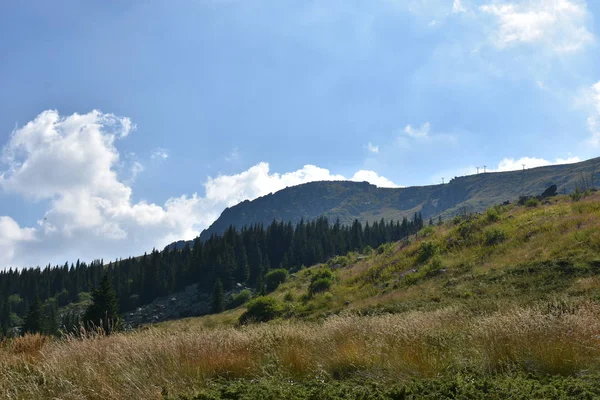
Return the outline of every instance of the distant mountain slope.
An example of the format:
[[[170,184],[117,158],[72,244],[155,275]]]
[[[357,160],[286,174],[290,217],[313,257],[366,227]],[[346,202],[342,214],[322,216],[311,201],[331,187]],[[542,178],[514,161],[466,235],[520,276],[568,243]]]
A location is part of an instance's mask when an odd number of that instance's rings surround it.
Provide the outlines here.
[[[255,223],[267,224],[275,220],[299,222],[301,218],[313,219],[324,214],[332,220],[339,218],[341,222],[347,224],[358,218],[362,222],[383,219],[400,219],[420,211],[425,219],[439,216],[448,217],[456,214],[465,207],[469,212],[479,212],[494,204],[508,200],[513,201],[522,195],[539,194],[553,184],[557,185],[560,194],[574,191],[576,187],[591,186],[600,181],[598,177],[600,170],[600,157],[580,163],[542,167],[518,171],[495,173],[484,173],[456,178],[443,185],[400,188],[379,188],[366,182],[362,183],[343,181],[314,182],[292,187],[225,209],[219,218],[200,235],[203,240],[208,239],[212,233],[221,233],[231,225],[238,227]]]

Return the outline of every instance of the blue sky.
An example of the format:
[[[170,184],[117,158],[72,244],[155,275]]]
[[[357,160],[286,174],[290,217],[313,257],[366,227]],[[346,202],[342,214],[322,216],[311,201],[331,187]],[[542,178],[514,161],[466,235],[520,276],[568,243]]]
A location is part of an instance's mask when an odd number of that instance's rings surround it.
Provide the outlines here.
[[[381,186],[403,186],[439,183],[442,178],[474,173],[477,166],[487,165],[489,170],[505,170],[595,158],[600,142],[600,56],[596,23],[600,3],[582,0],[476,0],[263,1],[255,0],[133,1],[26,1],[0,3],[0,144],[3,148],[0,185],[0,267],[63,262],[67,260],[124,257],[164,246],[172,240],[193,238],[220,214],[223,208],[297,183],[325,179],[367,180]]]

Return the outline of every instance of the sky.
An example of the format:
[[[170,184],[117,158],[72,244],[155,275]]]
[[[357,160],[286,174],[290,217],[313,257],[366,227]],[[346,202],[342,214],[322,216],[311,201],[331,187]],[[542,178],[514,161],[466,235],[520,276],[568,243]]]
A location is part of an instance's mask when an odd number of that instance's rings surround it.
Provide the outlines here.
[[[0,3],[0,268],[33,266],[103,258],[107,260],[138,255],[180,239],[192,239],[218,217],[224,208],[291,186],[310,181],[350,179],[388,187],[436,184],[454,177],[476,173],[476,167],[487,166],[487,171],[502,171],[578,161],[598,156],[600,145],[600,32],[596,25],[600,2],[588,0],[283,0],[132,0],[128,1],[26,0]]]

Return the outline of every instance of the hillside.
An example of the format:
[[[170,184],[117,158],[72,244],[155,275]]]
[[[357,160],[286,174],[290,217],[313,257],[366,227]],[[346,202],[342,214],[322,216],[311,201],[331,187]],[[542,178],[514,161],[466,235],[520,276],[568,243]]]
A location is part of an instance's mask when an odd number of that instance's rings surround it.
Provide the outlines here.
[[[563,196],[526,204],[497,206],[480,215],[457,217],[438,226],[428,226],[409,238],[341,256],[293,273],[267,296],[223,313],[169,322],[128,333],[102,337],[50,341],[28,336],[0,346],[0,398],[121,398],[190,399],[445,399],[592,399],[600,397],[600,193],[591,193],[580,199]],[[275,319],[265,324],[236,325],[241,314],[255,308],[252,304],[269,304],[258,311]],[[324,279],[330,282],[316,290],[315,282]]]
[[[240,228],[255,223],[270,224],[273,220],[299,222],[301,218],[314,219],[319,216],[327,216],[332,222],[339,218],[343,224],[351,224],[354,219],[364,222],[371,222],[382,218],[398,220],[405,216],[410,217],[415,212],[421,212],[425,220],[441,215],[447,217],[455,215],[462,210],[469,212],[480,212],[493,205],[509,200],[514,200],[523,195],[539,194],[553,184],[557,185],[559,193],[570,193],[577,187],[592,187],[600,170],[600,157],[580,163],[542,167],[518,171],[495,173],[485,173],[455,178],[445,185],[399,188],[379,188],[365,182],[315,182],[287,188],[275,193],[250,201],[246,201],[225,210],[217,220],[201,234],[201,239],[206,240],[214,233],[221,234],[231,225]]]

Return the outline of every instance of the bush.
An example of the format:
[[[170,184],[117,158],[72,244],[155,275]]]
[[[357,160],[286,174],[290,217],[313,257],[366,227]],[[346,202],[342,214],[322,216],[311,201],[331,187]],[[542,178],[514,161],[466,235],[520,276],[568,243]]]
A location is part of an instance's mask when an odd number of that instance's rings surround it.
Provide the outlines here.
[[[235,308],[242,305],[246,303],[251,299],[252,295],[252,293],[250,289],[244,289],[238,293],[231,296],[231,298],[227,306],[228,309]]]
[[[333,273],[328,269],[322,269],[313,276],[311,280],[308,291],[310,296],[311,296],[317,293],[325,291],[329,289],[333,283]]]
[[[490,222],[496,222],[500,219],[500,215],[496,208],[489,208],[486,212],[486,217],[489,223]]]
[[[485,244],[489,246],[493,246],[501,243],[505,241],[507,237],[506,233],[504,231],[497,229],[490,229],[485,232]]]
[[[274,298],[266,296],[261,296],[250,301],[247,306],[247,310],[240,316],[239,321],[240,324],[245,324],[253,322],[267,322],[280,316],[284,309],[281,303]]]
[[[293,293],[288,291],[284,296],[284,301],[288,302],[292,302],[296,299],[295,298],[293,294]]]
[[[463,221],[459,226],[458,228],[458,232],[462,239],[466,239],[464,240],[470,239],[480,230],[479,226],[472,221]]]
[[[435,255],[437,249],[436,248],[434,244],[430,242],[423,242],[420,247],[419,251],[418,258],[417,258],[419,262],[423,263],[427,261],[432,257]]]
[[[570,195],[571,199],[576,202],[580,200],[583,196],[583,195],[579,188],[576,188],[575,192]]]
[[[344,267],[349,266],[350,262],[349,258],[345,256],[335,256],[337,257],[330,258],[327,262],[328,267],[331,267],[335,265],[340,265],[338,266]]]
[[[265,275],[265,279],[266,287],[267,291],[270,292],[274,291],[279,285],[287,280],[288,276],[288,271],[284,269],[276,269],[269,272]]]
[[[525,206],[530,207],[536,207],[540,205],[540,203],[538,199],[534,198],[530,198],[525,202]]]

